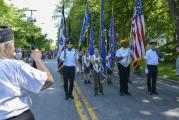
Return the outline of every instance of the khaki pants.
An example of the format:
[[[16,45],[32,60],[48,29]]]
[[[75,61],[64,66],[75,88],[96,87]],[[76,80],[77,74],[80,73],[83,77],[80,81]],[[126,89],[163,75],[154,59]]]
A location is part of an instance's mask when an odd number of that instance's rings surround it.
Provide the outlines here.
[[[101,92],[99,93],[103,93],[103,86],[101,82],[100,81],[100,73],[97,73],[94,69],[94,92],[96,93]]]

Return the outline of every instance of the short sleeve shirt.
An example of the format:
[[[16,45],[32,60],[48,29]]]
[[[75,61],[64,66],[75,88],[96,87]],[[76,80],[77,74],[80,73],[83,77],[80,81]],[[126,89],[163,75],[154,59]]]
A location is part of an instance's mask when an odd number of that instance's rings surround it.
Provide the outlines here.
[[[41,71],[36,69],[25,63],[21,61],[14,60],[8,59],[0,59],[0,69],[1,67],[0,74],[0,93],[1,91],[0,98],[0,119],[5,119],[10,118],[14,116],[16,116],[20,114],[29,108],[31,104],[29,96],[30,93],[39,93],[45,83],[45,82],[47,79],[47,73]]]
[[[121,48],[117,50],[116,55],[116,57],[124,57],[124,59],[120,60],[119,63],[126,67],[130,64],[131,60],[131,57],[132,53],[130,49],[131,48],[124,49],[122,46]]]
[[[147,51],[145,57],[144,57],[147,63],[147,65],[158,65],[159,61],[158,63],[158,59],[159,59],[157,54],[156,51],[155,51],[151,49],[150,49],[148,50]]]
[[[79,57],[75,49],[70,50],[66,49],[61,53],[60,58],[60,60],[63,61],[63,65],[66,66],[76,66],[76,62],[79,58]]]

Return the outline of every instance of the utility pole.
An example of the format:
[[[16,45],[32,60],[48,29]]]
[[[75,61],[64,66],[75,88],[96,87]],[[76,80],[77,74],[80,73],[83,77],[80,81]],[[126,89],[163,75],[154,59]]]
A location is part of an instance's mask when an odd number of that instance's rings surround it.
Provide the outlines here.
[[[29,9],[26,11],[30,11],[31,15],[30,14],[30,19],[32,22],[36,22],[35,18],[34,20],[33,17],[33,12],[36,12],[38,10]]]
[[[33,12],[38,10],[27,9],[29,10],[26,10],[31,12],[31,18],[33,16]]]

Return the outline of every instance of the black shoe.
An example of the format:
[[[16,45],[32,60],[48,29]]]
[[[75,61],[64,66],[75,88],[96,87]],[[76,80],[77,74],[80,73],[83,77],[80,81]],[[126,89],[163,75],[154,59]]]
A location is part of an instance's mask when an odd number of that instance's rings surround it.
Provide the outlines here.
[[[88,84],[91,84],[91,82],[92,81],[88,80]]]
[[[104,93],[103,92],[99,93],[104,96]]]
[[[126,96],[131,96],[131,93],[128,92],[124,94],[128,95]]]
[[[132,81],[130,80],[127,82],[132,84]]]
[[[123,94],[121,91],[120,96],[124,96],[124,92]]]
[[[83,82],[86,84],[89,82],[86,80]]]
[[[107,81],[108,84],[111,84],[111,81]]]
[[[154,93],[153,94],[158,95],[160,94],[156,92],[152,92]]]
[[[74,96],[72,95],[68,96],[72,99],[74,99]]]
[[[65,100],[68,100],[69,98],[69,96],[65,96]]]
[[[154,94],[150,91],[147,93],[150,95]]]

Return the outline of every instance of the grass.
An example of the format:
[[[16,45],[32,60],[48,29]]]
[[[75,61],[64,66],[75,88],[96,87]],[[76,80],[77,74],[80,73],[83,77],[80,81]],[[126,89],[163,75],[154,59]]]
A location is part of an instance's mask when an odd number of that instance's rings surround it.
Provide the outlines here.
[[[175,80],[178,80],[176,74],[176,63],[172,62],[174,63],[171,63],[161,62],[158,67],[158,72],[159,76],[161,76],[163,78]]]
[[[160,62],[158,66],[158,76],[164,78],[164,79],[177,80],[179,81],[179,79],[177,79],[176,72],[176,63],[174,62],[170,63],[172,62],[168,63],[170,62]],[[141,70],[144,74],[144,61],[141,61]]]

